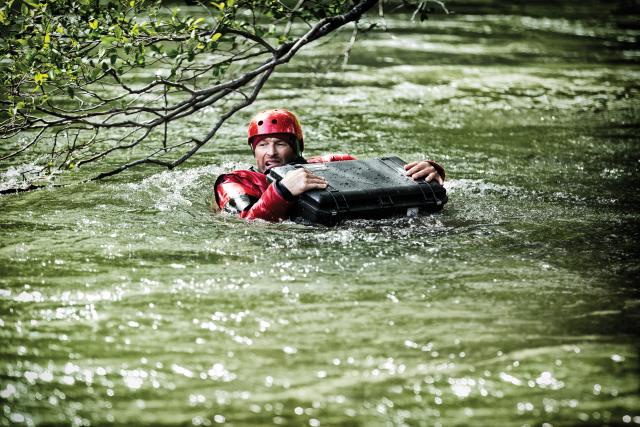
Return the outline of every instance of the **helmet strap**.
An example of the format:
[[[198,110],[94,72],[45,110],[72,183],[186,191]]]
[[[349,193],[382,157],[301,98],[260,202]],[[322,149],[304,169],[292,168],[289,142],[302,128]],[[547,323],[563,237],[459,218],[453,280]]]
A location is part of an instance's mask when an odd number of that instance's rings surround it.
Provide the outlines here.
[[[296,137],[292,135],[291,138],[291,144],[295,152],[296,156],[297,157],[301,157],[302,153],[300,149],[300,144],[297,138],[298,137]]]

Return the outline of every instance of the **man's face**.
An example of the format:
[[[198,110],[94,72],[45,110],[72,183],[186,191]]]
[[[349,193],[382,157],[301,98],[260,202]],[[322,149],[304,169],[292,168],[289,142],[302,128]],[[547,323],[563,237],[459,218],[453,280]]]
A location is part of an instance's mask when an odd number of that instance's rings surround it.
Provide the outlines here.
[[[259,172],[263,172],[274,167],[286,165],[295,159],[296,155],[294,150],[286,140],[276,137],[268,137],[257,143],[254,150],[254,154]]]

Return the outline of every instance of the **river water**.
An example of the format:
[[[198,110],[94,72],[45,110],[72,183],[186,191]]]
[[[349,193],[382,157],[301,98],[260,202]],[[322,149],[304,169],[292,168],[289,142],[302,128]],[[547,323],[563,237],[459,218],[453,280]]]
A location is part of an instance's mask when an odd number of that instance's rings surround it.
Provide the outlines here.
[[[638,138],[640,73],[637,16],[627,14],[620,3],[608,3],[603,13],[566,7],[501,10],[490,3],[414,24],[403,16],[386,16],[386,28],[361,36],[344,69],[331,62],[345,47],[349,32],[309,48],[273,76],[256,103],[230,120],[212,146],[177,171],[141,170],[103,182],[1,197],[0,300],[0,425],[352,425],[356,426],[505,425],[640,425],[638,246],[640,148]],[[332,228],[244,221],[211,211],[213,184],[218,173],[252,164],[244,139],[247,119],[259,109],[284,106],[298,113],[304,125],[307,155],[344,151],[363,158],[394,154],[406,160],[432,158],[446,166],[449,202],[441,213],[425,217],[351,222]],[[183,132],[206,129],[212,111],[204,111]]]

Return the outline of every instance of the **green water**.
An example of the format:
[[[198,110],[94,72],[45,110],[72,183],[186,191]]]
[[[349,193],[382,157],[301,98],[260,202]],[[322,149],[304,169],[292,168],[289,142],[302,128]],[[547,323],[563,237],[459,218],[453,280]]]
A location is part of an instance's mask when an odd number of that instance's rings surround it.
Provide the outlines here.
[[[456,15],[438,16],[420,26],[400,17],[386,17],[387,32],[372,32],[358,42],[345,69],[328,64],[344,48],[349,32],[306,51],[272,77],[256,104],[234,117],[206,151],[177,171],[141,170],[105,182],[1,197],[0,272],[0,425],[352,425],[356,426],[507,425],[640,425],[638,246],[640,74],[637,18],[609,5],[605,13],[549,6],[542,11],[469,5]],[[211,211],[212,187],[217,174],[252,163],[243,138],[247,121],[255,110],[286,105],[302,118],[308,155],[345,151],[362,158],[391,154],[409,160],[430,157],[445,164],[450,201],[442,213],[427,217],[349,222],[335,228],[246,222]],[[177,132],[205,131],[212,113],[206,110]]]

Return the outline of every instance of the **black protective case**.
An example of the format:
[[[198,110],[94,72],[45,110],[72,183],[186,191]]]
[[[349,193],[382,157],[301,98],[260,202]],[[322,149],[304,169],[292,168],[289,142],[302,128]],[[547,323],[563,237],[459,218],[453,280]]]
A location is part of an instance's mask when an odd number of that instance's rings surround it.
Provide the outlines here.
[[[297,164],[273,168],[269,172],[267,177],[270,182],[279,181],[288,172],[296,168],[305,168],[317,175],[324,177],[328,182],[328,188],[321,190],[311,190],[299,196],[296,208],[292,214],[292,219],[298,222],[334,225],[345,219],[362,218],[379,218],[397,215],[414,215],[419,212],[428,213],[440,211],[448,200],[445,188],[436,182],[416,181],[406,176],[404,168],[405,162],[397,157],[383,157],[366,160],[340,161],[325,163]]]

